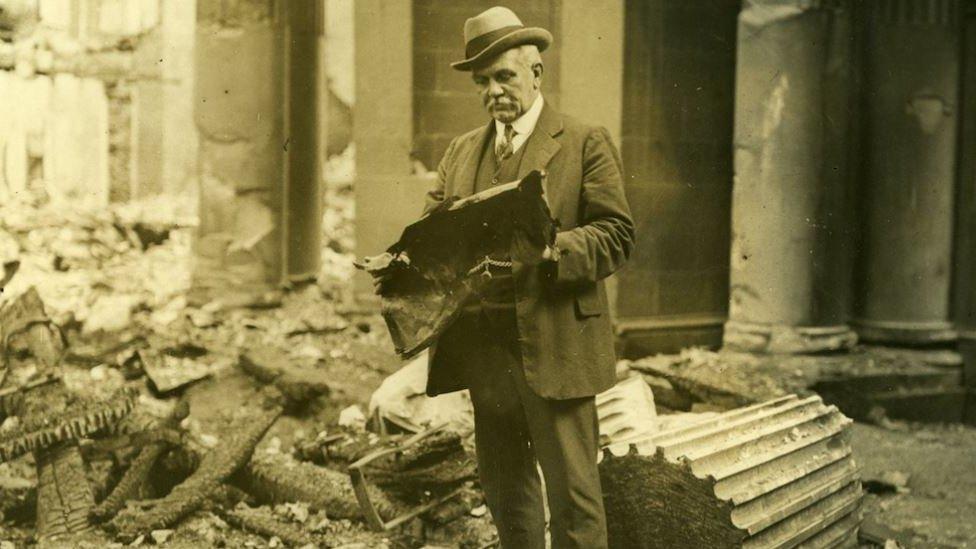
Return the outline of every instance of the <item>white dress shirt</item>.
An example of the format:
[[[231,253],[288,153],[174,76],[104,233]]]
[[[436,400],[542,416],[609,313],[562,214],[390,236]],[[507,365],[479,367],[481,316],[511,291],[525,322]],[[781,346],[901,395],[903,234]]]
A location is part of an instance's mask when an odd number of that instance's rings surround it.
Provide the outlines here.
[[[521,146],[525,143],[534,130],[542,111],[544,101],[541,91],[535,100],[528,110],[521,116],[510,124],[516,132],[512,140],[513,148],[513,153],[518,151]],[[505,124],[495,120],[496,137],[495,142],[495,150],[504,143]]]

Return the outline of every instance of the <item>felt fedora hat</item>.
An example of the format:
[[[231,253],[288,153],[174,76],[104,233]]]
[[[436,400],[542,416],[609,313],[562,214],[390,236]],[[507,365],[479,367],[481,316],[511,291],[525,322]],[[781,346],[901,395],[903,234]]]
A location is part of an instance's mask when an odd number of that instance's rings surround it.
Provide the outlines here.
[[[467,19],[464,26],[465,53],[466,59],[451,64],[452,68],[462,71],[469,71],[474,67],[513,47],[525,44],[535,44],[541,52],[551,44],[553,37],[549,31],[536,27],[526,27],[513,11],[505,7],[495,6],[474,17]]]

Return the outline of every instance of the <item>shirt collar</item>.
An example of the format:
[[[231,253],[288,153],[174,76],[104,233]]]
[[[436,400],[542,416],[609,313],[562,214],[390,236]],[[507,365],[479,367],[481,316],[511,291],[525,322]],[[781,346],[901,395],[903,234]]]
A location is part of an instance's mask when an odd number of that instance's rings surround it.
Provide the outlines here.
[[[544,101],[541,91],[528,110],[511,124],[517,135],[526,136],[530,135],[534,130],[542,111]],[[504,135],[505,124],[496,120],[495,125],[496,135]]]

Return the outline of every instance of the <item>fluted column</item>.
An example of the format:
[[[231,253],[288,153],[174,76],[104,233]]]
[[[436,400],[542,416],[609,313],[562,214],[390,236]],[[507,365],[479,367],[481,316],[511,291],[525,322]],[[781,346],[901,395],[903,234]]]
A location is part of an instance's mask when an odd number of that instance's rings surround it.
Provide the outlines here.
[[[860,215],[863,239],[860,249],[856,280],[855,326],[862,339],[894,344],[917,344],[952,340],[956,336],[950,321],[950,295],[957,143],[960,31],[959,0],[881,0],[865,3],[864,80],[864,159]]]
[[[848,348],[856,339],[847,325],[849,296],[848,171],[851,43],[852,23],[847,1],[773,0],[745,0],[739,19],[735,120],[735,175],[733,191],[729,322],[725,326],[724,345],[728,348],[761,352],[815,352]]]

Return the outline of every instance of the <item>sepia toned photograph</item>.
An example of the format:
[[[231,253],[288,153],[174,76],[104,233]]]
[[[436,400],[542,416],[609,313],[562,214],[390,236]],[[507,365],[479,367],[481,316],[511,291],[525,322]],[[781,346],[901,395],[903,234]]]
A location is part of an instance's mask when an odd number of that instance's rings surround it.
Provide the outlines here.
[[[0,548],[625,549],[976,549],[976,0],[294,0],[0,0]]]

